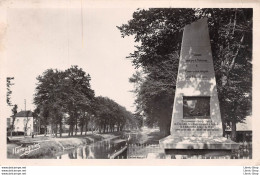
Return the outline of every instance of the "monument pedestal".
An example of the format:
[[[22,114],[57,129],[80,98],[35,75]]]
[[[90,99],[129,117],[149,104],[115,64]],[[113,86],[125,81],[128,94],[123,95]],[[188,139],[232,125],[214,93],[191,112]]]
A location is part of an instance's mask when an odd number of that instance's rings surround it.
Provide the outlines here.
[[[191,156],[198,155],[207,157],[218,156],[226,156],[231,157],[232,153],[232,150],[238,149],[239,145],[235,142],[231,140],[224,137],[174,137],[170,135],[170,136],[164,138],[159,141],[160,145],[160,147],[164,149],[166,155],[174,155],[172,156],[180,155],[184,155]]]
[[[240,146],[237,143],[229,139],[227,139],[224,137],[174,137],[170,135],[170,136],[167,137],[160,140],[159,142],[161,147],[165,149],[213,149],[211,150],[216,149],[229,150],[236,149]]]

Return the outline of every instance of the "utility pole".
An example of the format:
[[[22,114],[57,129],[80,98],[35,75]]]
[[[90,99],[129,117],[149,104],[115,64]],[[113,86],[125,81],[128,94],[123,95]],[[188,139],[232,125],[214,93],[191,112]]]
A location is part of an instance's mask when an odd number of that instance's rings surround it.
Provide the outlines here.
[[[24,99],[25,110],[26,112],[26,99]]]

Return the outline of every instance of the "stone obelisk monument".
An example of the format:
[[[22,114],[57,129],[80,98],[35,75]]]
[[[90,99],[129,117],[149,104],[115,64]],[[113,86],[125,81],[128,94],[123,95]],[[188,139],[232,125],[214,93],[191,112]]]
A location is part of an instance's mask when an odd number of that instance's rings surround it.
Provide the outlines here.
[[[171,135],[161,140],[159,145],[165,149],[166,154],[186,154],[188,149],[189,154],[201,154],[206,155],[208,154],[227,155],[231,154],[231,149],[237,149],[238,145],[234,142],[223,137],[222,136],[222,124],[217,91],[211,48],[208,27],[206,18],[203,18],[189,25],[185,26],[183,34],[182,45],[181,50],[175,96],[171,124]]]

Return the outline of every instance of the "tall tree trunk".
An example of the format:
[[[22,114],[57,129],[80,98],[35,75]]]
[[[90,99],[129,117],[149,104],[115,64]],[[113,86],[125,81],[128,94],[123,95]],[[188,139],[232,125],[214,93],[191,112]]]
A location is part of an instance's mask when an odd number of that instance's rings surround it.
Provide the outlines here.
[[[88,128],[88,121],[86,119],[85,124],[85,136],[87,134]]]
[[[72,126],[73,128],[72,124],[73,126],[72,122],[70,125],[70,129],[69,130],[70,136],[73,136],[73,132],[71,131],[73,131]]]
[[[44,128],[45,132],[44,134],[46,137],[47,133],[47,124],[45,122],[45,130]]]
[[[73,127],[74,123],[73,122],[74,118],[74,114],[72,109],[70,109],[69,112],[69,136],[73,136]]]
[[[58,133],[58,123],[56,121],[55,128],[55,137],[57,137]]]
[[[223,110],[225,105],[225,101],[223,100],[224,98],[223,97],[219,97],[220,110],[221,114],[220,112],[221,116],[222,126],[223,131],[222,129],[222,136],[225,137],[226,135],[226,123],[225,116]]]
[[[60,137],[62,137],[62,120],[60,120],[60,129],[59,127],[60,131]]]
[[[231,140],[236,141],[236,122],[233,120],[232,119],[231,126]]]
[[[68,136],[72,135],[71,134],[71,125],[69,125],[69,129]]]
[[[91,127],[92,135],[93,133],[93,124]]]
[[[226,135],[226,131],[225,133],[226,129],[226,125],[225,122],[222,122],[223,133],[223,137],[227,136]]]
[[[84,124],[82,121],[81,128],[80,127],[81,131],[81,136],[83,134]]]
[[[103,133],[105,133],[106,125],[107,124],[103,124]]]
[[[12,120],[11,131],[11,137],[12,139],[13,132],[15,128],[14,124],[15,120],[15,117],[11,118],[14,120]]]
[[[75,121],[76,119],[75,124],[75,137],[77,135],[78,127],[77,120],[77,116],[76,114],[76,118]]]
[[[87,124],[85,124],[85,135],[87,135],[87,133],[88,129]]]
[[[74,124],[72,124],[71,136],[73,136],[74,132],[73,134],[74,130]]]

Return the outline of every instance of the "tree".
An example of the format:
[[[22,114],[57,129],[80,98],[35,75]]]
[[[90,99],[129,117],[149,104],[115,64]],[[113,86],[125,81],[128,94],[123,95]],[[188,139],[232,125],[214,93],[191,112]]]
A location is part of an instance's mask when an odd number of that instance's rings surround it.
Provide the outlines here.
[[[160,63],[148,66],[149,71],[145,69],[143,72],[138,72],[130,78],[130,82],[135,84],[135,89],[133,92],[137,95],[135,103],[137,107],[136,113],[139,117],[142,112],[146,117],[146,124],[150,127],[157,125],[160,127],[160,131],[165,135],[169,135],[170,127],[170,123],[172,111],[172,106],[174,98],[175,86],[178,66],[178,62],[174,59],[170,60],[164,61]],[[178,55],[170,55],[173,57]]]
[[[90,86],[90,75],[85,73],[82,69],[76,66],[72,66],[72,67],[64,71],[60,71],[51,69],[46,70],[42,75],[37,77],[38,83],[36,89],[36,93],[34,98],[34,102],[41,111],[41,116],[42,122],[45,127],[45,133],[47,129],[47,125],[51,124],[51,127],[57,137],[58,127],[60,131],[60,138],[62,135],[62,128],[65,112],[70,116],[67,121],[70,126],[69,135],[73,135],[74,127],[76,127],[76,132],[77,134],[78,121],[78,117],[88,111],[91,107],[91,101],[94,97],[94,92]]]
[[[94,112],[95,122],[98,126],[99,127],[99,131],[104,133],[107,132],[122,131],[126,124],[129,126],[135,125],[136,121],[132,114],[130,112],[126,110],[126,108],[120,105],[114,101],[106,97],[103,97],[99,96],[95,98]]]
[[[94,99],[95,93],[94,95],[94,90],[91,89],[90,83],[91,79],[90,75],[85,73],[82,69],[77,66],[73,66],[69,69],[65,70],[65,75],[66,75],[65,79],[66,95],[65,104],[67,111],[70,116],[68,122],[70,125],[70,134],[74,135],[73,134],[74,128],[75,126],[75,134],[77,134],[78,126],[78,118],[80,114],[86,115],[85,114],[85,113],[92,110],[92,104]]]
[[[219,95],[223,125],[224,131],[226,125],[231,126],[232,132],[231,136],[232,140],[236,140],[236,123],[243,122],[248,115],[251,115],[252,87],[252,17],[253,13],[252,9],[200,9],[199,12],[202,16],[209,16],[209,24],[212,49],[212,52],[214,60],[214,67],[216,72],[217,86]]]
[[[11,131],[11,138],[14,130],[14,126],[15,128],[14,124],[16,117],[16,115],[18,110],[18,106],[15,104],[12,109],[12,118]]]
[[[13,113],[12,117],[11,132],[11,138],[13,133],[14,128],[14,124],[17,112],[18,106],[15,104],[14,106],[11,101],[11,96],[12,92],[11,87],[12,86],[15,84],[11,82],[13,81],[11,80],[14,80],[14,77],[7,77],[6,82],[7,80],[7,88],[6,101],[8,106],[13,106],[12,111],[12,115]]]
[[[36,107],[33,112],[32,114],[34,119],[34,122],[35,126],[34,126],[36,131],[34,131],[38,134],[40,134],[41,123],[40,112],[41,112],[39,108],[40,107]]]
[[[140,9],[133,13],[133,19],[128,22],[128,24],[124,24],[117,28],[121,31],[122,37],[130,35],[135,35],[135,41],[141,44],[135,47],[138,49],[127,58],[131,58],[133,63],[136,68],[140,67],[143,69],[145,76],[144,81],[140,84],[142,84],[137,92],[136,104],[138,104],[137,111],[141,110],[146,117],[147,121],[146,121],[149,126],[153,126],[154,124],[158,124],[162,132],[167,136],[170,132],[170,122],[176,81],[178,68],[179,51],[181,44],[182,29],[184,25],[191,22],[197,18],[193,15],[195,10],[189,9],[158,9],[140,10]]]
[[[45,134],[46,136],[47,129],[47,125],[51,123],[55,125],[56,127],[56,136],[57,134],[57,126],[58,124],[62,125],[61,122],[62,122],[62,118],[60,113],[62,113],[64,97],[64,86],[63,88],[64,82],[64,74],[57,70],[49,69],[44,72],[42,76],[38,76],[37,78],[38,82],[36,89],[36,93],[34,99],[34,103],[41,111],[41,118],[43,125],[44,123],[45,130]],[[53,130],[53,126],[52,124],[52,128]]]
[[[113,101],[108,98],[103,97],[99,96],[100,97],[96,97],[95,102],[95,111],[94,115],[96,118],[96,122],[99,128],[99,131],[104,133],[108,131],[108,126],[110,125],[111,127],[113,120],[113,111],[114,113],[112,106],[114,103]]]
[[[81,135],[83,135],[83,131],[85,127],[85,135],[87,132],[88,123],[90,119],[90,114],[89,116],[88,112],[84,112],[84,110],[80,112],[79,117],[80,117],[79,119],[79,123]]]
[[[14,78],[15,77],[7,77],[6,82],[7,80],[7,88],[6,101],[8,105],[8,106],[12,106],[11,97],[12,91],[11,90],[11,86],[15,84],[11,82]]]
[[[135,35],[135,41],[139,43],[135,51],[128,56],[132,61],[133,65],[137,68],[141,67],[146,75],[136,91],[137,96],[136,100],[137,106],[137,110],[143,111],[150,123],[156,123],[161,122],[165,125],[169,124],[170,112],[164,113],[161,112],[169,111],[173,104],[173,98],[166,100],[169,95],[173,96],[177,75],[177,67],[181,45],[182,32],[184,26],[193,22],[202,17],[208,17],[208,21],[215,72],[216,74],[217,85],[221,108],[223,128],[233,122],[232,133],[235,133],[235,124],[238,122],[243,122],[244,118],[251,113],[252,69],[251,61],[252,59],[252,9],[170,9],[157,8],[145,10],[139,9],[133,14],[133,18],[126,23],[118,27],[123,38],[130,35]],[[172,65],[172,69],[167,69],[168,65]],[[173,86],[161,86],[165,84],[170,84]],[[163,115],[167,119],[160,119]],[[235,110],[230,111],[230,107]],[[236,103],[239,102],[243,101],[245,103]],[[167,63],[172,61],[172,64]],[[244,110],[242,115],[241,110]],[[236,138],[232,137],[233,141]],[[162,101],[168,101],[167,103]]]

